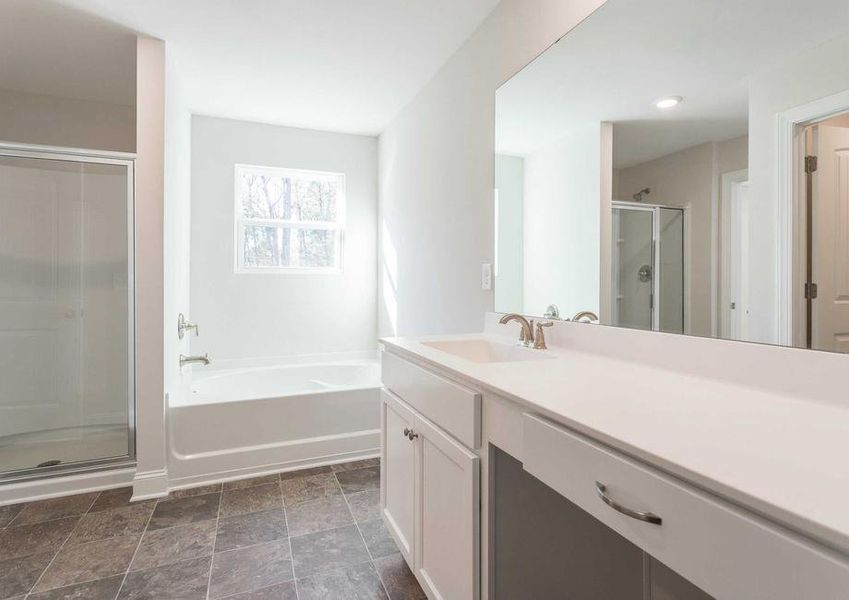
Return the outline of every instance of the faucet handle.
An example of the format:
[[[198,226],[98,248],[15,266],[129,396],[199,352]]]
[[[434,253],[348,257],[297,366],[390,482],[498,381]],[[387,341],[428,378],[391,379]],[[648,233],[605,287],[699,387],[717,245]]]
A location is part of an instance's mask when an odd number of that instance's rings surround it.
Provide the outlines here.
[[[542,350],[547,349],[543,328],[552,327],[554,323],[550,321],[544,322],[540,321],[536,323],[535,332],[533,343],[533,347],[536,349],[540,349]]]

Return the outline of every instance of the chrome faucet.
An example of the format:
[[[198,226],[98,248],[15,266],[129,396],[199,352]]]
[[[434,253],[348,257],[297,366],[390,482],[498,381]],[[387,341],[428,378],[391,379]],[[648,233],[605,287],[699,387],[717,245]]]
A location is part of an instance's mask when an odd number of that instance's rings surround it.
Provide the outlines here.
[[[198,363],[205,365],[209,365],[211,361],[210,361],[208,353],[203,354],[205,355],[187,356],[180,353],[179,359],[181,368],[187,364]]]
[[[499,323],[501,324],[505,324],[511,321],[516,321],[521,325],[521,330],[518,344],[529,347],[534,343],[533,320],[529,320],[522,316],[516,313],[509,313],[500,318]]]
[[[573,316],[572,321],[575,322],[598,322],[599,318],[596,314],[590,311],[580,311]]]

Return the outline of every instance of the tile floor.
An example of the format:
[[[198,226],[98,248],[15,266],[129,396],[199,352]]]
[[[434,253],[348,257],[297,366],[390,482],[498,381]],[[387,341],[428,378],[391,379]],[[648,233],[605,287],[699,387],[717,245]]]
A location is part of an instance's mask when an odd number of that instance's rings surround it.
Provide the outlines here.
[[[402,600],[426,598],[381,522],[378,510],[379,462],[371,459],[176,491],[166,499],[129,503],[130,489],[126,488],[0,507],[0,599],[56,600],[61,599],[110,600],[174,599],[287,600]]]

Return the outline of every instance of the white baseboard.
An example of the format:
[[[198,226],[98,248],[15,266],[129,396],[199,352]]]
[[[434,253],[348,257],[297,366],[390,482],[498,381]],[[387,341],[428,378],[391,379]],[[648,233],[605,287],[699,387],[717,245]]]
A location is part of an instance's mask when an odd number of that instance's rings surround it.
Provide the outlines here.
[[[40,500],[69,495],[99,491],[132,485],[135,473],[135,467],[126,467],[114,469],[46,478],[38,480],[13,482],[0,486],[0,505],[13,504]]]
[[[168,494],[168,473],[166,468],[158,470],[142,472],[137,473],[133,480],[133,491],[132,502],[143,500],[166,497]]]

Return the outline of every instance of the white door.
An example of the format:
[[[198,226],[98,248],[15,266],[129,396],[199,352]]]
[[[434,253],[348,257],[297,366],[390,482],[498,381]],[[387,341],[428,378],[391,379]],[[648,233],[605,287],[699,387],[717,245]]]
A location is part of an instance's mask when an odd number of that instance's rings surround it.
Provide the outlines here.
[[[479,488],[479,458],[423,418],[418,418],[415,431],[420,447],[419,487],[420,491],[418,512],[416,561],[415,568],[419,581],[431,600],[476,600],[479,594],[479,523],[480,519]]]
[[[722,338],[744,340],[748,338],[748,324],[749,306],[748,289],[749,239],[748,170],[742,170],[722,175],[721,221],[721,285],[720,334]]]
[[[817,298],[812,302],[812,347],[816,349],[849,352],[849,128],[818,125],[816,139],[818,163],[814,178],[813,227],[813,280],[818,286]]]
[[[81,207],[79,166],[69,162],[7,157],[0,157],[0,382],[0,437],[78,425],[81,418],[80,385],[81,255]],[[34,466],[25,462],[0,465],[0,471]]]
[[[382,515],[387,528],[395,540],[402,554],[410,566],[414,565],[416,476],[417,442],[408,435],[415,427],[415,414],[404,404],[391,393],[381,390],[381,413],[382,459],[380,498]]]

